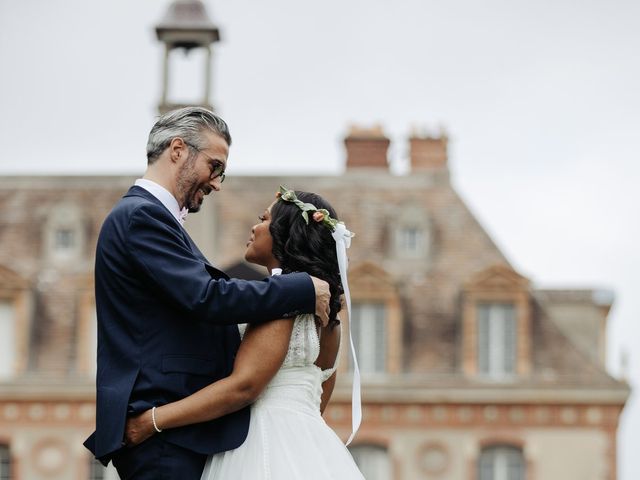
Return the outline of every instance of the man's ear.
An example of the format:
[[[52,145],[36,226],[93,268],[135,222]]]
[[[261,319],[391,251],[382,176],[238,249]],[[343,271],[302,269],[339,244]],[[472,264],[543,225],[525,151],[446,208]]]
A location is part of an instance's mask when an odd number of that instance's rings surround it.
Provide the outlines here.
[[[177,163],[186,158],[186,151],[185,151],[188,147],[182,138],[177,137],[172,139],[170,143],[168,148],[170,161],[173,163]]]

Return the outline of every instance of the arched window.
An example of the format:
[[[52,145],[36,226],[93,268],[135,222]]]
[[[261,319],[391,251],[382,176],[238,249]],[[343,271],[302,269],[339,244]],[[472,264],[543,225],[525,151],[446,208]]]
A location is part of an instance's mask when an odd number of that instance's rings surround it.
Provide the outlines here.
[[[367,480],[390,480],[392,476],[391,462],[386,448],[376,445],[356,445],[349,448],[350,452],[363,475]]]
[[[10,451],[7,445],[0,445],[0,480],[11,480],[11,462]]]
[[[492,446],[483,449],[480,456],[478,466],[478,480],[525,480],[525,463],[523,454],[521,449],[513,446]]]

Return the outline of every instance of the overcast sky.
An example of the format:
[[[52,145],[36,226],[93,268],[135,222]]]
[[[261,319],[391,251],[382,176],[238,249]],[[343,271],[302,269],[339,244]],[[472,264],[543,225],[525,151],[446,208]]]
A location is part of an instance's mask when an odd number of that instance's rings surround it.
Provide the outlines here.
[[[524,1],[422,0],[326,0],[320,3],[291,0],[211,0],[207,3],[212,20],[220,27],[223,41],[215,46],[213,103],[230,124],[234,139],[228,174],[308,172],[338,174],[345,164],[342,140],[352,122],[366,127],[380,123],[392,140],[390,155],[395,171],[402,172],[408,148],[405,140],[413,127],[435,131],[444,126],[450,136],[450,164],[454,185],[513,264],[539,287],[594,287],[614,290],[617,299],[608,321],[610,372],[619,376],[621,352],[629,352],[628,378],[640,390],[640,296],[638,292],[640,223],[640,119],[640,1],[553,0]],[[141,173],[145,166],[144,147],[160,93],[161,50],[152,28],[162,17],[169,2],[157,0],[0,0],[0,173]],[[640,443],[640,404],[636,393],[627,405],[620,430],[620,480],[640,479],[640,457],[634,451]],[[187,98],[201,87],[196,57],[174,59],[174,98]]]

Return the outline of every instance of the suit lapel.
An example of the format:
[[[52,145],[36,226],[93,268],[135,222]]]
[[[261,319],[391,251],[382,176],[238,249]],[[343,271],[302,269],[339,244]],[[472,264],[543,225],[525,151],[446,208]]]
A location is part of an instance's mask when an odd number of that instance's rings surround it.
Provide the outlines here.
[[[229,278],[224,272],[214,267],[206,258],[199,249],[186,231],[166,208],[162,202],[144,188],[134,185],[129,190],[125,195],[125,197],[135,196],[143,198],[162,206],[175,221],[179,230],[183,240],[188,245],[194,256],[203,262],[207,271],[215,278]]]

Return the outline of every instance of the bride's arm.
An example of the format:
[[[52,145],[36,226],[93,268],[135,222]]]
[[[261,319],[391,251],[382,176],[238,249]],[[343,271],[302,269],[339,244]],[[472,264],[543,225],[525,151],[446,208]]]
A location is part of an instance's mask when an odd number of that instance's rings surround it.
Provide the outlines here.
[[[320,353],[315,363],[319,367],[324,370],[332,368],[336,363],[340,342],[340,324],[333,328],[328,326],[321,329],[320,342]],[[322,391],[320,409],[321,413],[323,413],[332,395],[335,384],[337,374],[336,370],[328,379],[322,383]]]
[[[235,359],[233,371],[231,375],[216,382],[181,400],[155,408],[155,419],[159,429],[179,427],[211,420],[238,410],[254,402],[282,365],[287,352],[293,325],[291,318],[269,322],[248,327]],[[149,410],[136,417],[128,418],[126,426],[125,439],[128,446],[136,445],[153,435],[155,431],[152,419],[152,412]]]

